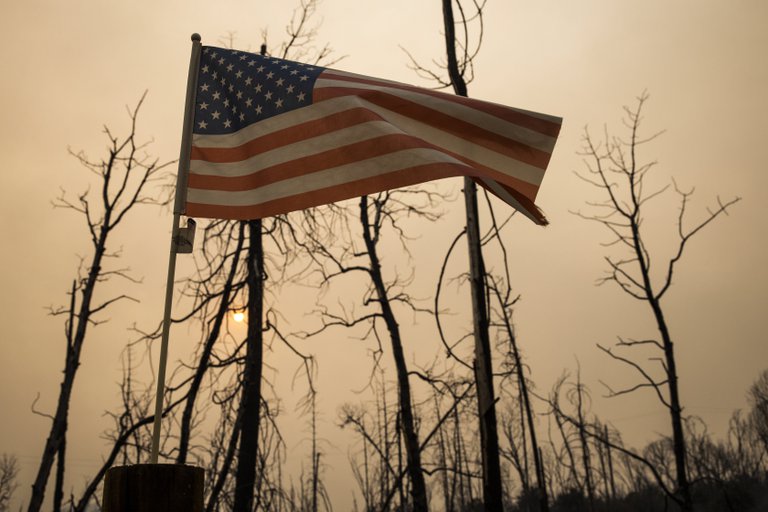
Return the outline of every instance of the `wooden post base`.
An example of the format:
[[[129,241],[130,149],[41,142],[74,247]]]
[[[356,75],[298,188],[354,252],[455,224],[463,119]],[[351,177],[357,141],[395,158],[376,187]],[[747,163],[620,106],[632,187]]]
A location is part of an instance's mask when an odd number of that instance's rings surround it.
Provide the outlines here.
[[[178,464],[139,464],[137,465],[113,467],[106,473],[103,496],[103,512],[203,512],[203,496],[204,472],[202,468]]]

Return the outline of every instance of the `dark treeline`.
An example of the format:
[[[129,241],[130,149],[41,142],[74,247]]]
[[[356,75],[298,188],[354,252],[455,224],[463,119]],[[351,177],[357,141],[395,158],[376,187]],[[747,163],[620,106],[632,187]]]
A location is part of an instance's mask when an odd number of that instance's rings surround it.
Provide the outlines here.
[[[550,511],[651,511],[682,510],[670,495],[675,483],[673,446],[670,436],[660,437],[638,450],[625,444],[619,431],[588,410],[589,390],[577,380],[564,376],[553,388],[547,398],[538,402],[541,412],[536,423],[542,438],[540,447]],[[698,511],[761,511],[768,507],[768,447],[764,440],[765,416],[761,409],[768,396],[768,374],[766,370],[750,390],[750,411],[734,411],[724,439],[716,439],[708,433],[702,419],[689,417],[684,424],[689,447],[688,466],[694,509]],[[421,404],[422,423],[440,425],[425,447],[423,459],[431,492],[431,510],[455,511],[483,510],[477,435],[473,426],[474,414],[471,384],[457,380],[431,378],[431,396]],[[346,407],[340,413],[342,426],[351,430],[358,438],[352,462],[362,500],[356,510],[393,510],[392,493],[408,496],[406,491],[394,488],[389,482],[402,471],[402,460],[395,455],[400,442],[396,414],[384,383],[376,380],[373,401]],[[539,491],[530,484],[536,479],[530,447],[530,433],[520,414],[520,398],[517,390],[502,387],[500,403],[504,484],[504,510],[526,512],[541,511]]]

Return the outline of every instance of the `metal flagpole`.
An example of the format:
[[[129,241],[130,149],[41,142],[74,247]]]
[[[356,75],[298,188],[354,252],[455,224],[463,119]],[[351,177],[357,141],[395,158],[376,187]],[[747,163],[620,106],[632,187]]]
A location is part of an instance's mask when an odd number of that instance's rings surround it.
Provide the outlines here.
[[[192,41],[192,48],[188,75],[183,127],[173,214],[173,221],[165,298],[164,313],[161,342],[161,348],[157,378],[157,386],[150,463],[157,464],[158,459],[165,380],[169,336],[171,321],[171,311],[176,263],[176,255],[180,252],[190,252],[180,247],[183,230],[180,226],[180,220],[186,200],[187,176],[190,158],[192,140],[191,139],[194,115],[194,104],[197,85],[197,74],[201,51],[201,36],[195,32],[191,37]],[[186,230],[194,230],[194,223],[191,219]],[[189,235],[188,231],[183,234]]]

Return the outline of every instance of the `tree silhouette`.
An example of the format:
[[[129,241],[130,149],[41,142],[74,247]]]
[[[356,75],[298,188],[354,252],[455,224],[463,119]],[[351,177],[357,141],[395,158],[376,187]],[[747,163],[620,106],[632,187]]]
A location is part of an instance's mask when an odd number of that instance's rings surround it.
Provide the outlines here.
[[[74,200],[63,194],[54,202],[54,206],[75,211],[81,215],[85,221],[91,243],[90,260],[85,268],[79,268],[69,293],[70,297],[68,306],[50,309],[53,316],[65,316],[65,333],[66,351],[64,368],[57,406],[53,414],[41,414],[51,419],[51,426],[32,488],[28,512],[38,512],[42,506],[49,477],[55,459],[57,460],[56,483],[53,510],[60,510],[63,492],[69,407],[83,348],[89,328],[103,322],[99,315],[119,301],[136,299],[122,293],[100,302],[95,302],[95,290],[106,281],[115,278],[136,282],[125,268],[109,269],[105,263],[110,259],[119,256],[120,252],[109,252],[108,245],[114,232],[137,205],[158,203],[156,199],[148,194],[147,185],[158,178],[162,170],[173,162],[163,162],[144,154],[148,144],[137,141],[137,116],[146,96],[146,92],[129,114],[131,125],[125,137],[115,136],[109,128],[103,128],[109,142],[106,156],[100,160],[91,160],[84,152],[72,153],[81,165],[96,176],[98,189],[81,192]]]
[[[643,219],[648,216],[649,202],[667,190],[669,185],[649,192],[648,175],[655,167],[655,162],[643,163],[638,154],[642,146],[655,139],[659,133],[644,138],[640,132],[643,107],[649,96],[643,92],[634,108],[625,107],[625,121],[629,134],[626,140],[607,134],[602,142],[598,143],[585,130],[583,154],[587,171],[576,175],[601,190],[604,200],[590,204],[592,212],[579,216],[601,224],[610,232],[613,238],[607,245],[617,247],[621,255],[604,257],[609,269],[599,283],[613,283],[629,296],[647,304],[652,313],[660,339],[620,339],[614,349],[597,345],[606,354],[636,371],[641,379],[638,384],[619,390],[609,389],[611,396],[620,396],[641,389],[651,389],[669,413],[672,428],[676,489],[672,498],[686,511],[692,510],[693,505],[686,465],[686,443],[673,338],[661,301],[672,285],[674,273],[691,239],[718,217],[739,201],[739,197],[723,202],[718,198],[717,207],[708,211],[704,219],[688,227],[685,222],[687,206],[693,191],[682,191],[673,180],[674,189],[680,199],[679,213],[676,221],[678,238],[671,257],[661,264],[664,271],[660,280],[655,279],[651,272],[652,261],[658,267],[658,254],[649,248]],[[656,376],[653,370],[622,354],[623,350],[650,349],[661,354],[650,359],[661,366],[661,377]]]
[[[10,512],[10,503],[14,493],[18,485],[16,481],[19,469],[17,460],[14,456],[3,453],[0,457],[0,512]]]

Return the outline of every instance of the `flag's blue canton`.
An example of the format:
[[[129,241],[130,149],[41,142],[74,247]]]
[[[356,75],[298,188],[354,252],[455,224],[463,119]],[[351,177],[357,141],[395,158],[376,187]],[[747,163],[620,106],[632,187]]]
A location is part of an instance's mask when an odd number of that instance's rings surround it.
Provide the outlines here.
[[[324,68],[250,53],[213,47],[204,47],[201,56],[198,78],[193,132],[200,134],[224,134],[234,132],[253,123],[312,103],[312,89],[317,78]]]

